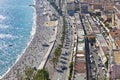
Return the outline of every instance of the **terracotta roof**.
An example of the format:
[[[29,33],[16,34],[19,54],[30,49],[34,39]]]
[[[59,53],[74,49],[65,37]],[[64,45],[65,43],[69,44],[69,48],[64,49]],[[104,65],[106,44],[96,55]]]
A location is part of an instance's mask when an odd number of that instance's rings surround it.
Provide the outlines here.
[[[120,30],[115,30],[108,33],[112,36],[112,38],[120,37]]]
[[[120,51],[114,51],[113,53],[114,63],[118,65],[120,65]]]
[[[117,18],[120,19],[120,14],[116,14]]]
[[[116,40],[115,42],[117,45],[119,49],[120,47],[120,40]]]
[[[112,67],[113,71],[111,72],[111,76],[112,80],[117,80],[115,79],[120,77],[120,65],[115,65]]]
[[[120,9],[120,5],[115,5],[115,6],[119,11]]]
[[[114,4],[112,3],[111,2],[110,0],[99,0],[101,1],[97,0],[85,0],[87,3],[92,4]]]
[[[109,54],[109,50],[108,47],[104,47],[104,45],[102,48],[104,53],[107,54]]]
[[[84,62],[79,62],[81,63],[75,63],[75,72],[80,73],[85,73],[86,71],[86,66]]]
[[[114,4],[109,4],[105,5],[106,10],[114,10],[113,5]]]

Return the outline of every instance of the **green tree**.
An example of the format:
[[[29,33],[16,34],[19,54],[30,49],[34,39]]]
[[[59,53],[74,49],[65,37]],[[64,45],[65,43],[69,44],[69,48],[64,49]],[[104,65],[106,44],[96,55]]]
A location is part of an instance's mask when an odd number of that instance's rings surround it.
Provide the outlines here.
[[[73,64],[75,63],[71,62],[69,68],[70,68],[70,72],[69,75],[68,80],[71,80],[72,76],[73,68]]]
[[[51,80],[49,78],[49,74],[47,70],[45,69],[40,69],[42,70],[38,70],[37,73],[33,79],[34,80]]]
[[[33,68],[27,66],[25,70],[26,80],[31,80],[32,79],[34,75],[34,71]]]
[[[95,43],[96,41],[96,40],[95,36],[88,36],[88,39],[90,43]]]
[[[106,22],[105,25],[107,27],[109,27],[109,23]]]
[[[53,57],[52,60],[53,66],[55,69],[56,64],[57,66],[58,58],[57,57]]]
[[[101,17],[98,18],[102,21],[103,21],[105,20]]]

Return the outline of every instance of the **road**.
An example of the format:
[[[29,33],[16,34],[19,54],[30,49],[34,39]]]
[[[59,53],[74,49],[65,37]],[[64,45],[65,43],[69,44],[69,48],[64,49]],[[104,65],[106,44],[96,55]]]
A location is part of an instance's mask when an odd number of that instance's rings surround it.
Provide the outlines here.
[[[60,24],[63,24],[63,19],[62,18],[50,4],[50,3],[46,1],[46,2],[49,6],[52,11],[52,13],[54,13],[58,18],[57,32],[57,35],[54,46],[53,47],[50,55],[49,56],[48,60],[45,66],[46,69],[47,67],[47,71],[48,69],[50,80],[53,76],[54,72],[53,63],[52,65],[51,60],[53,55],[52,52],[53,54],[56,48],[56,46],[57,46],[61,43],[61,39],[60,41],[62,34],[62,26],[64,26]]]
[[[69,65],[70,58],[71,48],[72,40],[71,31],[71,27],[69,23],[70,23],[69,20],[70,19],[67,19],[66,32],[66,36],[65,34],[66,37],[65,38],[64,45],[62,49],[62,52],[60,56],[59,61],[56,67],[56,70],[53,75],[52,80],[66,80],[67,71],[69,67],[68,65]]]
[[[89,60],[89,53],[90,55],[89,48],[89,42],[87,36],[85,39],[85,51],[86,57],[85,55],[86,59],[86,71],[87,77],[86,75],[87,79],[87,80],[91,80],[91,78],[90,74],[91,74]],[[85,36],[86,36],[88,32],[87,33],[88,28],[85,23],[85,18],[84,20],[85,17],[80,15],[80,19],[82,24]]]
[[[106,76],[106,72],[105,65],[103,64],[101,59],[99,55],[101,54],[101,52],[99,48],[96,49],[95,46],[91,46],[93,47],[90,47],[90,52],[91,50],[89,57],[90,57],[89,61],[91,61],[92,58],[93,59],[91,63],[90,64],[90,68],[92,79],[93,80],[95,79],[96,80],[96,79],[101,80],[105,78]],[[98,34],[102,34],[100,30],[99,31],[99,26],[95,24],[97,23],[94,21],[93,20],[90,16],[87,16],[85,21],[89,24],[88,25],[94,33],[95,35]],[[91,58],[90,55],[94,57]]]
[[[87,37],[85,37],[85,45],[86,59],[86,64],[87,76],[87,80],[97,80],[97,79],[101,80],[105,78],[106,74],[106,70],[104,66],[100,57],[98,54],[100,54],[100,50],[98,48],[97,51],[95,47],[93,47],[89,46],[89,42]],[[91,29],[95,27],[96,29],[94,31],[96,34],[100,33],[99,29],[93,20],[89,17],[87,16],[86,18],[86,15],[83,15],[81,19],[83,28],[84,30],[84,32],[86,36],[92,31],[94,30]],[[91,54],[92,58],[90,56]],[[92,28],[91,26],[92,24]]]

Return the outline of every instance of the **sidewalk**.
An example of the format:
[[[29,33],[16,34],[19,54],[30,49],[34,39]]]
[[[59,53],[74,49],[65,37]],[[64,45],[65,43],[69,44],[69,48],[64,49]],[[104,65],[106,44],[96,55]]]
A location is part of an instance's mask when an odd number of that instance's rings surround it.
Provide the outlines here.
[[[56,39],[57,33],[57,27],[55,27],[55,34],[51,37],[51,41],[52,40],[54,41],[51,43],[49,48],[42,61],[38,68],[39,69],[43,69],[47,61],[53,47]]]

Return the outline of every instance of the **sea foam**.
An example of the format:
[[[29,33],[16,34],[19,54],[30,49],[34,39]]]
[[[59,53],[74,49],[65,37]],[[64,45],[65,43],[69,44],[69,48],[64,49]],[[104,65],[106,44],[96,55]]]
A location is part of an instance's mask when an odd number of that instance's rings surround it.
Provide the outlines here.
[[[10,34],[0,34],[0,38],[14,38],[16,37]]]
[[[7,25],[0,24],[0,29],[6,29],[10,27]]]
[[[0,16],[0,20],[5,20],[7,18],[5,16],[1,15]]]

